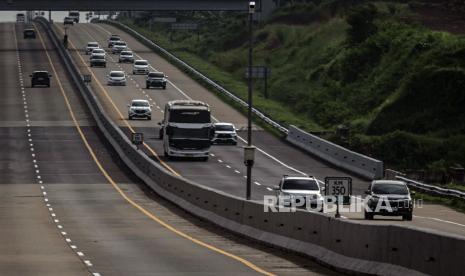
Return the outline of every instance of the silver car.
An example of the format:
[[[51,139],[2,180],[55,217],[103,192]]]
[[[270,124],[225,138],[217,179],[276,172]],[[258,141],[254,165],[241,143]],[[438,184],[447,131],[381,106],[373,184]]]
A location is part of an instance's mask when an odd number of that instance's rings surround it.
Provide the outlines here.
[[[91,53],[95,49],[99,49],[100,47],[98,43],[99,42],[88,42],[85,50],[85,54],[87,55]]]
[[[118,41],[113,44],[112,51],[113,54],[118,54],[125,50],[127,50],[127,46],[126,42],[122,41]]]
[[[97,49],[93,49],[91,53],[92,56],[96,56],[97,55],[102,56],[106,56],[106,53],[104,49],[98,48]]]
[[[146,100],[140,99],[135,99],[137,100],[132,100],[130,104],[128,106],[128,116],[129,120],[131,120],[135,118],[145,118],[149,120],[151,120],[151,107],[150,103]]]
[[[126,84],[126,74],[122,71],[111,71],[107,77],[107,83],[109,86],[114,85],[118,85],[125,86]]]
[[[118,62],[120,63],[124,63],[128,62],[130,63],[134,63],[134,56],[132,51],[122,51],[119,56],[119,58]]]

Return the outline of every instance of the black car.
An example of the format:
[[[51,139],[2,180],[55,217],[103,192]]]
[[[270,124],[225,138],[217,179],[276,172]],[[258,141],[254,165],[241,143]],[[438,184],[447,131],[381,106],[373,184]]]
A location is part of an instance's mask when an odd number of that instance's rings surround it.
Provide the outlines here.
[[[30,75],[31,79],[31,87],[36,87],[34,86],[40,85],[50,87],[50,79],[52,76],[46,71],[35,71]]]
[[[26,39],[30,38],[35,39],[36,37],[36,33],[34,29],[25,29],[23,32],[24,39]]]
[[[166,77],[163,72],[151,72],[147,75],[146,82],[146,89],[148,89],[151,87],[159,87],[163,89],[166,89],[166,84],[167,82]]]
[[[90,67],[98,66],[102,67],[106,67],[106,61],[105,56],[97,55],[92,55],[90,59]]]
[[[370,185],[366,193],[367,195],[365,199],[365,219],[372,220],[374,215],[391,216],[401,216],[405,220],[412,220],[413,214],[413,203],[411,198],[415,193],[410,191],[405,182],[390,180],[374,180]]]

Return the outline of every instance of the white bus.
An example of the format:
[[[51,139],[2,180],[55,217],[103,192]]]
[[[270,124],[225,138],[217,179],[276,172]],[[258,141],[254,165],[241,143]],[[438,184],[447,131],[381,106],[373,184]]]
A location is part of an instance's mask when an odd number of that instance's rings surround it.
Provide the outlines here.
[[[160,133],[160,137],[163,141],[164,153],[167,158],[176,157],[182,157],[199,158],[207,162],[209,156],[209,152],[211,145],[211,140],[214,130],[211,120],[211,113],[208,104],[199,101],[179,100],[169,102],[165,105],[164,120],[158,125],[161,125]]]

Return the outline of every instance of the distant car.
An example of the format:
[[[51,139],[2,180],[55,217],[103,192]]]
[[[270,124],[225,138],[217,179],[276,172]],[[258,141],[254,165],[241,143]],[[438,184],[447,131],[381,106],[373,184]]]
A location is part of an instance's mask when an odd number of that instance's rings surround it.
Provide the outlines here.
[[[117,35],[111,35],[108,40],[108,47],[111,48],[112,48],[115,42],[120,41],[121,41],[121,38]]]
[[[276,191],[278,198],[280,198],[279,203],[287,207],[291,207],[292,201],[304,200],[302,207],[306,206],[311,205],[312,208],[319,208],[318,211],[323,211],[323,207],[324,199],[321,193],[321,189],[317,180],[317,179],[311,176],[289,176],[285,175],[281,180],[278,186],[274,187],[275,192]]]
[[[149,64],[147,60],[135,60],[133,68],[133,73],[134,75],[139,74],[148,74],[149,72]]]
[[[166,89],[167,79],[165,78],[167,78],[163,72],[150,72],[147,74],[146,81],[146,89],[148,89],[151,87],[159,87],[163,89]]]
[[[91,53],[92,53],[93,50],[101,48],[100,47],[98,43],[99,42],[88,42],[86,47],[85,50],[85,54],[87,55]]]
[[[31,79],[31,87],[36,87],[34,86],[40,85],[50,87],[50,78],[53,76],[46,71],[35,71],[30,75]]]
[[[114,54],[118,54],[127,49],[128,48],[126,42],[122,41],[116,41],[113,45],[112,49],[112,53]]]
[[[146,100],[138,99],[136,100],[132,100],[130,104],[128,106],[128,116],[129,120],[131,120],[135,118],[146,118],[151,121],[151,106],[149,102]]]
[[[16,16],[16,22],[19,23],[25,23],[25,14],[23,13],[18,13]]]
[[[365,218],[370,220],[374,218],[374,215],[393,216],[401,216],[405,220],[411,221],[413,217],[413,205],[411,196],[416,193],[410,191],[405,182],[401,181],[387,180],[376,180],[372,181],[368,189],[365,193],[367,194],[364,201],[366,205],[364,216]],[[390,207],[388,208],[379,208],[382,206]]]
[[[124,63],[128,62],[129,63],[133,63],[134,61],[134,56],[132,51],[121,51],[118,62],[120,63]]]
[[[107,83],[109,86],[112,85],[118,85],[125,86],[126,84],[126,76],[125,72],[121,71],[111,71],[107,77]]]
[[[30,38],[35,39],[36,37],[36,33],[34,29],[30,28],[26,29],[23,32],[24,39],[26,39]]]
[[[237,136],[236,129],[234,125],[230,123],[215,123],[214,126],[215,133],[213,139],[212,138],[212,143],[220,144],[227,143],[235,145],[237,145]]]
[[[97,66],[102,67],[106,67],[106,60],[105,56],[97,55],[92,55],[90,58],[90,67],[95,67]]]
[[[104,49],[98,48],[97,49],[93,49],[91,53],[91,55],[96,56],[94,55],[106,56],[106,53]]]
[[[63,24],[66,25],[74,25],[75,21],[74,19],[69,17],[65,17],[63,21]]]

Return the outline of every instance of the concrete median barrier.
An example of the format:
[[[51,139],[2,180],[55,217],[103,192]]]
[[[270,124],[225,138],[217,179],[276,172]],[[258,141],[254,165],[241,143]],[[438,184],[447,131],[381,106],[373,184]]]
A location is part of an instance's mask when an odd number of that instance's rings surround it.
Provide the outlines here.
[[[338,220],[323,214],[300,211],[289,213],[264,212],[263,203],[245,200],[198,184],[192,181],[174,175],[133,146],[126,136],[107,115],[98,99],[92,90],[82,82],[79,71],[70,55],[62,46],[56,32],[45,20],[40,20],[57,50],[76,86],[80,91],[101,131],[123,161],[130,169],[159,195],[171,201],[192,214],[239,234],[264,243],[306,255],[337,270],[353,274],[370,275],[419,275],[423,274],[446,275],[461,275],[463,266],[463,252],[465,252],[465,239],[461,237],[432,232],[414,228],[388,225],[374,225],[356,221]]]

